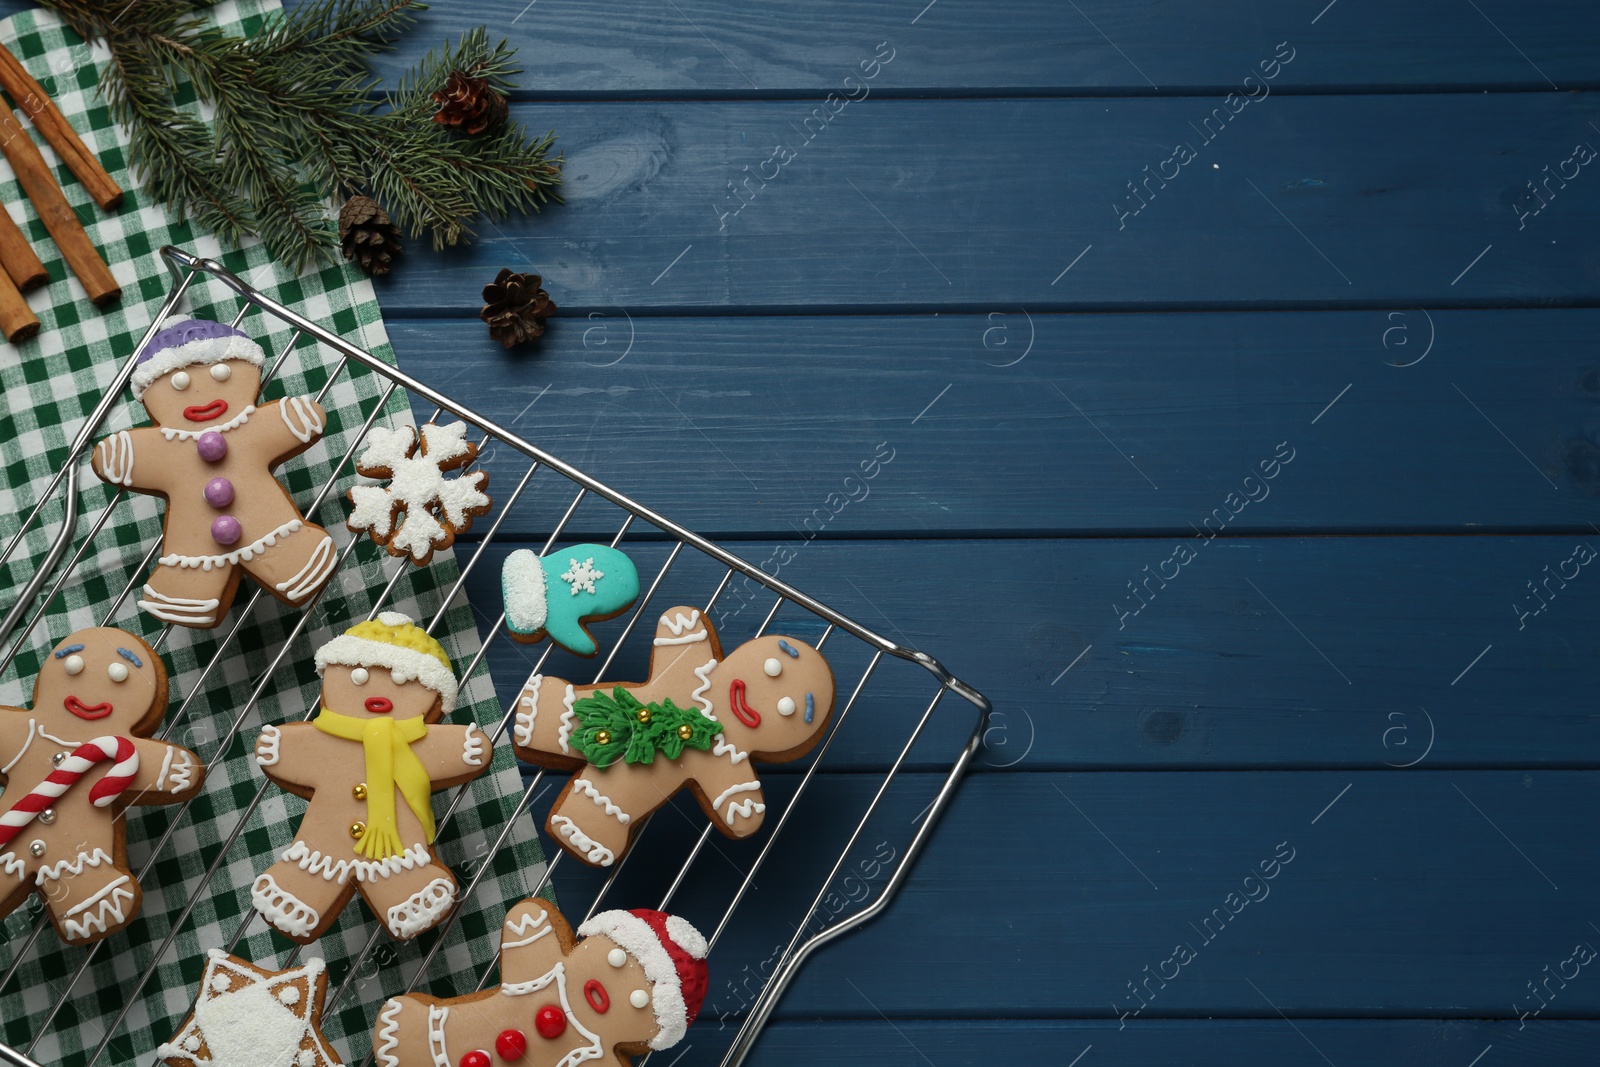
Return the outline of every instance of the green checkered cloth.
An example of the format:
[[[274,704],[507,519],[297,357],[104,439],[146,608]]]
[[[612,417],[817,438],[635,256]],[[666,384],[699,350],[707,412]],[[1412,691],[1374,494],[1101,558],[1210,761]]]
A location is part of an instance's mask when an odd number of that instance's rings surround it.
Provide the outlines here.
[[[0,928],[0,1040],[49,1067],[84,1064],[127,1006],[100,1064],[147,1064],[188,1013],[208,949],[225,946],[245,922],[250,932],[235,952],[265,967],[283,967],[293,946],[255,916],[248,897],[251,881],[288,847],[306,803],[265,781],[251,755],[261,725],[302,720],[317,707],[314,649],[373,611],[391,575],[401,572],[384,607],[431,621],[459,574],[454,555],[440,551],[424,569],[389,556],[363,536],[275,670],[270,667],[301,614],[264,595],[245,615],[254,585],[244,581],[230,617],[215,631],[172,629],[159,646],[173,682],[165,735],[197,751],[210,765],[204,792],[181,814],[176,806],[129,809],[127,841],[132,868],[142,870],[168,827],[177,827],[145,876],[142,915],[92,951],[63,948],[49,927],[22,951],[41,915],[36,894]],[[29,296],[43,327],[38,338],[0,351],[0,546],[9,542],[67,456],[69,445],[159,309],[170,282],[157,250],[170,243],[219,260],[251,285],[388,361],[394,361],[371,285],[352,266],[291,277],[258,246],[226,252],[211,235],[173,222],[142,195],[126,164],[126,136],[111,121],[96,91],[103,51],[88,47],[47,12],[30,10],[0,22],[0,37],[35,75],[128,194],[124,207],[108,214],[95,206],[46,144],[41,149],[124,289],[121,303],[105,311],[90,306],[12,176],[0,180],[0,196],[48,266],[52,283]],[[367,1054],[378,1007],[411,983],[443,993],[471,991],[494,956],[504,911],[538,885],[545,864],[531,819],[519,819],[505,848],[490,852],[514,812],[523,787],[508,744],[501,743],[490,773],[471,784],[437,846],[464,886],[487,861],[490,870],[463,905],[426,975],[415,974],[437,932],[400,945],[381,934],[376,950],[356,963],[378,920],[358,900],[307,955],[322,956],[335,989],[356,968],[347,994],[322,1022],[327,1035],[352,1064]],[[76,539],[63,564],[83,553],[0,679],[0,703],[21,707],[31,700],[31,678],[55,641],[106,618],[156,644],[164,627],[133,604],[161,531],[162,504],[150,495],[115,495],[83,463]],[[327,432],[317,445],[279,470],[302,509],[316,497],[382,393],[383,378],[303,339],[283,361],[266,397],[316,393],[329,383]],[[64,516],[58,492],[0,576],[0,613],[39,567]],[[459,594],[435,631],[461,671],[481,648],[473,610]],[[466,680],[452,722],[474,720],[490,731],[502,714],[483,665]],[[220,284],[197,280],[182,311],[229,322],[242,304]],[[312,519],[348,545],[345,492],[357,480],[348,465]],[[219,23],[249,32],[276,16],[277,4],[249,1],[215,8]],[[289,345],[291,332],[256,310],[241,325],[275,357]],[[125,393],[97,436],[148,421],[144,409]],[[260,789],[267,793],[207,884],[202,879]],[[378,425],[408,424],[412,417],[404,391],[384,402]],[[270,670],[262,696],[246,710],[252,691]],[[222,638],[242,615],[246,622],[225,646]],[[157,960],[156,951],[176,927],[173,945]],[[177,922],[193,896],[193,914]]]

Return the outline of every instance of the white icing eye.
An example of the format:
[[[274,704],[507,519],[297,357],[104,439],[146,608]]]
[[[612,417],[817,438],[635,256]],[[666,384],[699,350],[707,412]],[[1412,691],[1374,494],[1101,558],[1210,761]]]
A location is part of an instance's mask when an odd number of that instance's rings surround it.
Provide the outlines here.
[[[226,382],[231,376],[231,367],[224,363],[218,363],[211,366],[209,372],[210,376],[217,382]]]
[[[776,677],[781,674],[782,666],[779,660],[775,658],[768,658],[763,665],[764,673],[770,677]]]
[[[796,703],[791,697],[785,696],[780,699],[777,704],[777,709],[782,716],[791,716],[796,710]]]
[[[356,667],[351,671],[350,678],[353,684],[357,686],[363,686],[369,681],[369,673],[367,669],[363,667]]]
[[[615,968],[621,968],[627,963],[627,954],[622,948],[614,948],[608,953],[607,958],[609,964]]]
[[[120,683],[125,681],[129,676],[129,670],[127,666],[120,662],[113,662],[108,665],[107,670],[108,677],[114,682]]]
[[[69,675],[74,676],[80,674],[83,670],[85,665],[81,656],[75,654],[68,657],[64,663],[64,668]]]
[[[191,381],[190,375],[185,371],[179,371],[172,376],[171,383],[174,390],[181,392],[186,390],[190,387]]]
[[[649,1005],[650,1001],[650,997],[649,993],[642,989],[637,989],[630,993],[629,1000],[630,1004],[636,1008],[643,1008]]]

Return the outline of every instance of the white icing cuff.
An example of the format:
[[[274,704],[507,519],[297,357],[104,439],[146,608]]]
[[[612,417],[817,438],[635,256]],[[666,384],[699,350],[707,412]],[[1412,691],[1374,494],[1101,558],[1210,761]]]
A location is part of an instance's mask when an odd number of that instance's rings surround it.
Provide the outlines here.
[[[385,922],[392,934],[401,939],[409,939],[430,928],[454,906],[456,889],[452,881],[442,878],[434,880],[403,902],[388,909]]]
[[[262,873],[253,884],[251,895],[254,906],[270,924],[288,935],[299,937],[308,936],[316,927],[320,917],[314,909],[278,886],[269,873]]]
[[[545,572],[538,556],[532,550],[520,549],[509,554],[502,567],[502,589],[508,624],[514,633],[525,636],[542,631],[547,623],[547,593]]]
[[[277,764],[280,758],[280,748],[282,733],[281,729],[276,725],[268,724],[263,726],[262,732],[258,739],[256,757],[258,765],[265,767]]]
[[[565,816],[552,814],[548,819],[559,835],[567,840],[592,864],[608,868],[615,860],[614,852],[585,835],[572,820]]]
[[[467,765],[473,767],[482,767],[484,763],[484,756],[486,739],[475,723],[468,722],[465,729],[462,760]]]

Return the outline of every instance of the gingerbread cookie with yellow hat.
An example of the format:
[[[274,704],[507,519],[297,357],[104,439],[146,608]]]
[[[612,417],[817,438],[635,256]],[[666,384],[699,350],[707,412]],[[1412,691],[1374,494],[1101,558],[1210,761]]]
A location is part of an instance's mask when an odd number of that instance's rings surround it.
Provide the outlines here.
[[[256,761],[273,782],[310,801],[292,846],[252,886],[252,903],[273,927],[303,945],[322,935],[358,890],[394,938],[406,940],[440,923],[456,903],[457,884],[451,872],[436,856],[432,793],[483,775],[493,759],[489,739],[474,723],[442,725],[440,720],[454,709],[459,688],[449,658],[440,643],[401,613],[384,612],[323,645],[314,658],[323,682],[321,710],[312,721],[264,728],[256,744]]]

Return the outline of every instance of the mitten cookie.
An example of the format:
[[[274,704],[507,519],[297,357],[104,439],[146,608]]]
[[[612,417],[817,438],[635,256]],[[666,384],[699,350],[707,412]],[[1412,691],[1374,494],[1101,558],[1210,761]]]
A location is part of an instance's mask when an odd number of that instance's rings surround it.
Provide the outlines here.
[[[631,608],[640,591],[637,571],[628,555],[607,545],[581,544],[542,557],[524,548],[509,553],[502,568],[502,589],[508,628],[513,640],[531,644],[548,635],[552,641],[579,656],[594,656],[599,648],[584,624],[613,618]]]
[[[265,727],[256,744],[256,760],[270,779],[309,802],[292,846],[252,885],[252,903],[274,928],[304,945],[328,929],[357,890],[394,938],[406,940],[440,923],[456,902],[456,880],[434,851],[435,828],[431,793],[483,775],[493,759],[488,737],[473,723],[441,726],[440,719],[454,709],[458,684],[443,646],[401,613],[385,612],[323,645],[314,658],[323,680],[321,709],[314,721]]]
[[[477,445],[466,440],[467,424],[460,422],[444,425],[427,423],[418,432],[408,425],[395,429],[374,429],[368,435],[366,448],[357,459],[358,474],[388,481],[387,486],[355,486],[347,494],[353,509],[346,526],[354,532],[367,531],[374,542],[398,557],[410,557],[419,567],[427,564],[436,550],[450,547],[457,535],[470,529],[473,518],[489,513],[492,501],[485,491],[489,477],[484,471],[473,471],[451,478],[445,474],[466,467],[478,457]]]
[[[122,929],[138,915],[143,895],[126,860],[124,809],[130,805],[172,804],[197,794],[204,777],[204,763],[190,750],[150,738],[165,713],[169,689],[161,658],[140,638],[116,628],[94,628],[77,631],[58,644],[36,675],[32,709],[0,707],[0,813],[0,918],[19,907],[31,892],[41,893],[49,916],[62,940],[75,945],[96,941]]]
[[[219,949],[210,949],[193,1010],[171,1042],[158,1045],[156,1055],[170,1067],[340,1067],[341,1061],[319,1028],[328,981],[324,962],[317,957],[284,971],[271,971],[232,956]]]
[[[748,641],[724,659],[714,628],[695,608],[675,606],[659,617],[648,682],[575,685],[558,678],[533,675],[520,693],[515,711],[514,750],[520,759],[557,770],[577,772],[554,803],[546,824],[551,837],[565,850],[592,866],[610,866],[626,849],[642,820],[682,788],[689,787],[717,830],[732,838],[747,837],[759,828],[766,805],[751,759],[782,763],[805,756],[824,734],[834,701],[835,685],[830,667],[819,651],[791,637],[767,636]]]
[[[310,447],[323,433],[326,412],[309,396],[257,403],[265,355],[259,345],[231,326],[205,320],[183,320],[159,332],[139,358],[129,384],[157,425],[115,432],[94,448],[91,468],[105,482],[165,499],[167,508],[160,556],[138,602],[141,608],[161,620],[193,628],[214,628],[226,614],[237,591],[241,572],[248,572],[270,595],[296,607],[311,600],[331,576],[338,560],[333,542],[324,529],[307,521],[271,471]]]
[[[567,920],[548,902],[534,897],[513,907],[502,928],[501,987],[448,1000],[414,993],[389,1000],[380,1012],[372,1046],[378,1067],[505,1067],[510,1064],[575,1066],[595,1060],[627,1066],[633,1056],[670,1047],[681,1041],[701,1008],[708,985],[705,938],[686,920],[654,910],[607,911],[580,925],[576,944]]]

